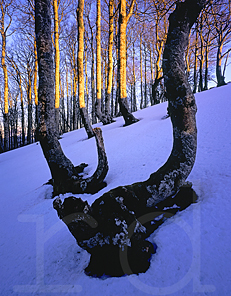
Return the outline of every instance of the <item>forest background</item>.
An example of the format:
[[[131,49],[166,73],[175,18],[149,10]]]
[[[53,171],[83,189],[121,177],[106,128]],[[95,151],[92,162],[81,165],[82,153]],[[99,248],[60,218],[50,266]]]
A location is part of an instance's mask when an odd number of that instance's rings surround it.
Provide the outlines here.
[[[162,69],[162,57],[167,34],[169,14],[174,10],[176,1],[136,0],[127,1],[110,0],[84,1],[84,10],[83,14],[84,26],[84,103],[79,99],[78,58],[78,36],[79,22],[77,9],[79,4],[77,0],[51,0],[53,10],[52,21],[52,38],[54,50],[55,104],[57,129],[60,134],[83,127],[80,111],[83,103],[87,110],[90,122],[93,124],[104,120],[98,114],[109,114],[111,118],[121,115],[119,105],[119,75],[118,66],[120,62],[119,45],[119,16],[122,4],[126,7],[127,26],[126,31],[126,75],[123,77],[127,104],[131,112],[166,101]],[[0,29],[1,35],[0,48],[1,52],[0,85],[0,152],[7,151],[37,141],[38,113],[38,70],[35,31],[35,25],[34,0],[0,0]],[[231,36],[231,0],[214,0],[202,13],[190,32],[189,43],[185,53],[186,61],[185,70],[194,93],[206,90],[210,87],[223,85],[231,78],[230,61],[229,57]]]

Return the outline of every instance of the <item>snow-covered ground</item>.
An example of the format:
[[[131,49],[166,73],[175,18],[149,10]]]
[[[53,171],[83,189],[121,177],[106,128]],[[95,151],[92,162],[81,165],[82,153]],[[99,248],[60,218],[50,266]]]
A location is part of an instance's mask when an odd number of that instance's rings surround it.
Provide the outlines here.
[[[196,162],[188,180],[193,182],[195,190],[199,196],[199,202],[166,221],[149,239],[158,245],[157,253],[152,257],[150,269],[144,274],[104,279],[90,278],[84,274],[84,268],[88,265],[89,255],[79,247],[63,222],[58,219],[56,212],[52,207],[51,193],[52,189],[50,185],[43,185],[50,177],[49,170],[39,145],[35,144],[5,153],[0,155],[0,230],[1,239],[0,244],[0,295],[102,295],[114,296],[123,295],[222,295],[231,295],[231,238],[230,234],[231,190],[231,84],[223,87],[210,90],[196,95],[197,104],[198,148]],[[167,102],[135,113],[135,116],[141,120],[132,126],[124,127],[122,118],[118,118],[115,123],[102,127],[109,164],[109,170],[106,180],[108,186],[93,196],[86,194],[82,197],[90,203],[110,189],[123,184],[128,184],[146,179],[165,162],[171,150],[172,142],[172,129],[170,119],[160,119],[166,114]],[[97,164],[96,146],[93,139],[88,140],[85,131],[81,129],[64,135],[61,144],[66,154],[76,166],[83,161],[90,165],[85,170],[89,175],[93,173]]]

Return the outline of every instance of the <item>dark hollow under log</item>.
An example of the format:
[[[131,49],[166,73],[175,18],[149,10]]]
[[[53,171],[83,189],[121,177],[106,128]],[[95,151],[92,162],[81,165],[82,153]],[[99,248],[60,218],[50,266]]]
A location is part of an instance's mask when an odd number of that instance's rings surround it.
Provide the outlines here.
[[[69,197],[62,203],[60,199],[54,200],[54,207],[57,211],[59,216],[67,225],[71,233],[76,239],[79,246],[88,251],[91,255],[90,263],[85,272],[90,275],[100,276],[104,275],[117,276],[134,273],[145,272],[149,267],[151,255],[155,252],[155,246],[146,240],[158,224],[165,219],[161,215],[172,215],[177,211],[185,208],[195,200],[195,194],[189,185],[185,185],[185,181],[192,170],[195,160],[197,144],[196,109],[195,99],[192,92],[185,72],[184,55],[190,29],[207,1],[203,0],[187,0],[183,2],[179,2],[174,12],[170,15],[168,35],[165,47],[163,65],[166,93],[169,102],[168,107],[173,127],[173,148],[167,161],[159,170],[152,174],[147,181],[135,183],[128,186],[118,187],[106,193],[99,198],[90,206],[79,198]],[[165,206],[170,211],[165,211]],[[158,217],[160,222],[156,222]]]
[[[81,166],[73,167],[73,172],[71,176],[67,176],[62,170],[58,169],[53,169],[57,172],[55,178],[53,178],[53,196],[63,193],[69,192],[76,193],[90,193],[94,194],[106,186],[106,184],[104,181],[108,171],[108,163],[104,145],[103,137],[102,136],[102,132],[100,128],[94,128],[93,131],[96,141],[98,157],[98,165],[93,175],[89,177],[84,179],[79,175],[83,170],[86,164]]]

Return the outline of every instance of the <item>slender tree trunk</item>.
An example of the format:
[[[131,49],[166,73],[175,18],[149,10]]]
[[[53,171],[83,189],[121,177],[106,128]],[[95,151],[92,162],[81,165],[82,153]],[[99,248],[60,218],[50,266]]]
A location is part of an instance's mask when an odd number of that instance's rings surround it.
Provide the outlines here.
[[[95,124],[97,122],[96,117],[95,106],[96,102],[95,97],[95,68],[94,70],[95,66],[94,47],[94,37],[92,28],[90,26],[91,32],[91,88],[92,106],[92,124]]]
[[[101,61],[101,1],[97,0],[97,10],[96,29],[96,98],[95,111],[96,115],[103,124],[108,124],[107,119],[105,115],[103,114],[102,109],[102,77],[101,66],[102,68]]]
[[[68,75],[69,73],[67,63],[66,66],[66,95],[67,111],[67,127],[66,131],[67,133],[70,129],[70,108],[69,104],[70,106],[69,89],[69,82]]]
[[[109,29],[108,48],[108,67],[107,80],[107,84],[105,100],[105,115],[107,119],[108,124],[109,123],[113,122],[113,121],[110,108],[110,103],[112,99],[111,96],[112,91],[113,71],[113,58],[112,54],[113,50],[113,37],[114,29],[113,20],[114,4],[114,0],[110,0],[109,3]]]
[[[199,77],[199,81],[198,92],[203,91],[203,75],[204,59],[204,39],[202,29],[202,24],[203,20],[201,15],[200,26],[200,60]]]
[[[53,5],[54,19],[54,38],[55,58],[55,117],[57,129],[57,133],[59,134],[59,118],[60,114],[59,110],[60,106],[60,91],[59,93],[60,84],[59,86],[60,80],[60,60],[59,41],[59,24],[58,5],[58,0],[53,0]]]
[[[23,94],[21,80],[21,74],[19,77],[20,81],[19,79],[20,83],[19,85],[20,91],[21,107],[21,120],[22,136],[22,144],[24,147],[25,143],[25,120],[24,109]]]
[[[88,82],[88,78],[87,63],[87,47],[85,50],[85,56],[84,54],[85,62],[85,92],[86,104],[86,108],[88,112],[89,109],[89,95]]]
[[[73,114],[73,130],[76,130],[78,127],[78,122],[77,124],[78,119],[77,112],[77,74],[75,54],[74,49],[73,50],[72,54],[73,66],[73,98],[73,110],[72,108]]]
[[[2,3],[1,5],[1,16],[2,14],[1,22],[1,26],[2,46],[2,55],[1,62],[3,70],[4,84],[4,131],[4,151],[8,151],[9,149],[9,117],[8,110],[9,112],[8,99],[8,75],[7,68],[5,60],[6,52],[6,31],[4,26],[5,18],[5,11]]]
[[[187,0],[179,3],[174,12],[170,15],[168,36],[164,50],[163,69],[171,119],[173,126],[174,141],[172,151],[166,163],[145,182],[140,182],[127,186],[118,187],[106,193],[98,199],[90,206],[79,198],[71,197],[65,199],[63,203],[60,199],[56,199],[53,204],[59,216],[66,224],[80,246],[91,254],[90,263],[85,270],[88,275],[100,276],[104,275],[117,276],[134,273],[145,272],[148,268],[151,254],[155,252],[153,245],[145,239],[157,228],[153,226],[153,221],[161,209],[162,214],[164,202],[168,199],[168,206],[172,206],[176,201],[173,197],[177,198],[181,205],[181,209],[186,207],[194,201],[191,188],[182,188],[178,195],[179,188],[184,185],[186,179],[190,173],[194,164],[197,144],[197,135],[195,115],[196,111],[195,99],[185,74],[185,66],[184,55],[188,40],[189,31],[207,0]],[[191,198],[186,196],[191,193]],[[186,204],[183,206],[183,199]]]
[[[33,140],[32,137],[32,89],[31,74],[31,70],[29,64],[29,62],[27,67],[28,75],[28,80],[27,91],[28,109],[28,125],[27,140],[27,144],[31,144]]]
[[[141,92],[141,96],[140,109],[144,108],[143,107],[143,76],[142,63],[143,65],[142,56],[142,36],[140,36],[140,80]]]
[[[144,62],[145,70],[144,68],[145,72],[144,79],[145,79],[144,86],[144,108],[148,107],[147,106],[147,96],[148,98],[147,91],[147,51],[146,44],[144,44],[144,58],[145,58]]]
[[[205,50],[205,67],[204,82],[204,90],[208,90],[208,75],[209,59],[209,46],[207,42]]]
[[[78,29],[78,59],[77,57],[78,63],[78,88],[79,104],[81,117],[86,131],[88,136],[88,138],[94,137],[94,133],[91,126],[89,121],[88,114],[85,104],[84,93],[84,69],[83,62],[84,42],[84,25],[83,18],[84,4],[84,0],[79,0],[78,5],[77,11]]]
[[[196,35],[195,46],[194,61],[194,80],[193,89],[193,93],[196,93],[197,89],[197,68],[198,52],[198,36],[199,32],[198,27],[198,23],[197,21],[196,28]]]
[[[38,119],[38,91],[37,84],[38,66],[38,61],[37,52],[36,43],[36,39],[34,39],[34,55],[35,59],[34,66],[34,88],[35,106],[35,141],[38,141],[38,128],[39,124]]]
[[[218,41],[217,55],[216,62],[216,70],[217,84],[218,88],[220,86],[222,86],[226,84],[225,82],[225,79],[223,75],[222,74],[221,66],[222,60],[222,47],[223,49],[222,37],[220,33],[218,37],[219,38]]]
[[[126,0],[121,0],[119,6],[119,50],[118,54],[119,58],[119,66],[118,70],[119,76],[119,99],[120,111],[125,121],[125,126],[137,122],[138,120],[130,113],[127,101],[126,79],[126,66],[127,62],[126,53],[126,30],[128,21],[133,10],[132,6],[130,7],[130,11],[128,15],[127,16],[126,7]],[[135,1],[133,1],[133,6]]]
[[[133,111],[137,111],[137,107],[136,92],[136,80],[135,65],[135,45],[133,42],[133,84],[132,103],[131,110]]]

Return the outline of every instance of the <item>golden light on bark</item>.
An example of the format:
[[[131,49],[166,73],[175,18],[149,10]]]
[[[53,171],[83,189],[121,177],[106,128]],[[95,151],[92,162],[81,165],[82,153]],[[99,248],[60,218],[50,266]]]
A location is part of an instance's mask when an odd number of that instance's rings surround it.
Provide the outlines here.
[[[97,99],[101,99],[101,1],[99,0],[97,0],[97,13],[96,28],[97,26],[96,35],[96,79],[97,95]]]
[[[84,108],[85,107],[84,92],[84,73],[83,63],[84,43],[84,27],[83,16],[84,4],[84,0],[79,0],[78,3],[77,13],[78,25],[78,59],[77,57],[78,65],[78,86],[79,102],[80,108]]]
[[[120,85],[120,96],[121,98],[125,98],[127,97],[126,84],[126,62],[127,64],[126,57],[126,34],[127,24],[133,12],[134,4],[135,4],[135,0],[132,1],[128,14],[127,15],[126,8],[126,0],[121,0],[120,3],[120,12],[119,35],[119,55],[120,65],[119,69]]]
[[[59,80],[60,72],[60,60],[59,41],[59,24],[58,7],[57,0],[53,0],[54,21],[54,33],[55,57],[55,108],[59,108],[60,103],[59,84],[60,78]]]
[[[109,3],[109,35],[108,52],[108,80],[107,89],[107,93],[110,94],[112,89],[113,68],[113,59],[112,55],[113,47],[113,30],[114,32],[113,18],[114,0],[110,0]]]
[[[37,85],[37,81],[38,65],[37,51],[36,44],[36,39],[34,39],[34,54],[35,58],[34,73],[34,92],[35,100],[35,104],[38,105],[38,96]]]
[[[8,94],[8,75],[7,68],[5,60],[6,52],[6,34],[4,25],[5,19],[5,11],[3,5],[3,3],[1,3],[1,19],[0,24],[1,22],[1,29],[0,27],[2,39],[2,53],[1,64],[3,69],[4,83],[4,113],[7,114],[8,114],[9,104],[8,99],[9,101]]]

